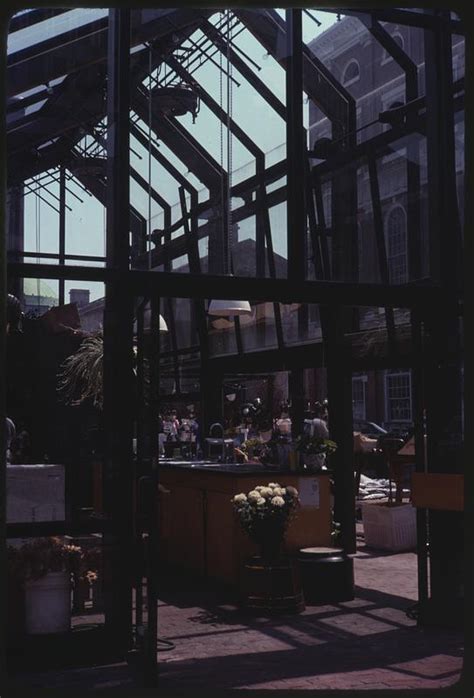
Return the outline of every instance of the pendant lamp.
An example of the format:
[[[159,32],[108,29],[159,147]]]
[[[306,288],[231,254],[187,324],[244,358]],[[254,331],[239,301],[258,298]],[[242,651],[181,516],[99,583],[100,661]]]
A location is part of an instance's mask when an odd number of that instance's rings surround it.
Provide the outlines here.
[[[227,225],[222,225],[222,248],[224,252],[223,267],[224,274],[228,273],[229,269],[229,261],[225,252],[225,246],[224,242],[226,233],[228,237],[228,250],[230,246],[230,235],[232,227],[231,197],[232,179],[232,134],[231,130],[232,108],[232,89],[231,78],[232,64],[230,60],[231,32],[231,23],[230,10],[226,9],[227,21],[227,133],[227,169],[228,173],[227,180]],[[209,315],[218,316],[232,317],[252,314],[252,309],[248,301],[240,300],[211,300],[207,311]],[[223,172],[223,124],[221,118],[220,122],[221,136],[221,169]],[[220,85],[221,92],[220,97],[220,105],[222,110],[223,105],[222,90],[222,79]],[[222,181],[222,205],[224,201],[224,185]],[[220,69],[222,74],[222,52],[220,52]]]
[[[247,315],[252,313],[251,307],[248,301],[236,300],[211,300],[207,311],[209,315],[233,317],[234,316]]]

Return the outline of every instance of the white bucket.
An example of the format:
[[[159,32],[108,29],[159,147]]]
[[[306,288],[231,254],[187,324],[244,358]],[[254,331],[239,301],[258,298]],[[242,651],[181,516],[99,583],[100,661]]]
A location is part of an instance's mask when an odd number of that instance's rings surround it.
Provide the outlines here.
[[[26,633],[33,634],[61,633],[69,631],[71,626],[71,589],[70,574],[66,572],[51,572],[39,579],[27,582],[25,586],[25,613]]]

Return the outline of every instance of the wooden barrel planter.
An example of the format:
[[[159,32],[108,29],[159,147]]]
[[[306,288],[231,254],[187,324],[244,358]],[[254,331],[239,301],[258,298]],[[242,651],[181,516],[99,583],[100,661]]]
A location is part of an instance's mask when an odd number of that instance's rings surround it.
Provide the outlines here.
[[[312,547],[300,549],[298,559],[300,570],[302,587],[305,600],[308,605],[330,602],[348,601],[354,599],[354,583],[353,560],[345,554],[342,549],[326,547]]]
[[[254,556],[245,563],[241,581],[242,602],[244,608],[249,611],[266,615],[297,613],[303,611],[305,607],[298,569],[295,561],[283,556],[273,561],[267,561],[259,556]]]

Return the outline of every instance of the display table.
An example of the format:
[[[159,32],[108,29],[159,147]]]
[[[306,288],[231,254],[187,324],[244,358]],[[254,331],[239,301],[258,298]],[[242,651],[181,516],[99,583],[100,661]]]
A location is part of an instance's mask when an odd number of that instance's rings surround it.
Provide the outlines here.
[[[291,485],[297,488],[300,494],[301,506],[286,535],[285,548],[287,552],[297,554],[299,548],[331,544],[331,518],[329,473],[303,474],[286,471],[264,471],[249,464],[242,466],[205,468],[168,463],[160,465],[159,482],[171,491],[160,503],[160,522],[159,555],[163,564],[173,566],[226,583],[237,585],[246,559],[259,552],[257,547],[242,530],[235,516],[231,500],[234,495],[242,492],[246,493],[258,485],[265,485],[271,482],[277,482],[282,486]]]

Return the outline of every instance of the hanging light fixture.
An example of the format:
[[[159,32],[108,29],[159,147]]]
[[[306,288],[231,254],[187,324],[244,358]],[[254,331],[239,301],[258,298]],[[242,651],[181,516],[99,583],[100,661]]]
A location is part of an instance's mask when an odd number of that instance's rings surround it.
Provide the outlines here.
[[[208,310],[209,315],[232,317],[233,316],[247,315],[252,313],[251,307],[248,301],[236,300],[212,300],[209,305]]]
[[[224,187],[222,181],[222,242],[224,274],[229,274],[230,238],[232,226],[231,203],[232,171],[232,134],[230,125],[232,116],[232,91],[231,76],[232,64],[230,60],[231,28],[231,15],[230,10],[226,10],[227,20],[227,169],[228,173],[227,180],[227,193],[226,200],[227,204],[226,219],[224,215]],[[207,311],[209,315],[231,317],[252,314],[252,309],[248,301],[240,300],[211,300]],[[223,105],[222,86],[222,52],[220,52],[220,102],[221,110]],[[221,168],[223,171],[223,127],[221,119],[220,123],[221,143]],[[225,239],[227,234],[227,254]]]

